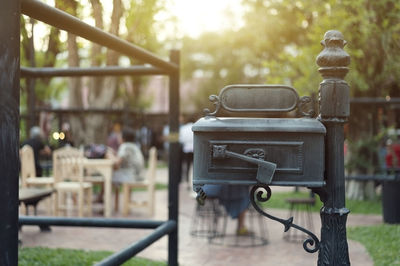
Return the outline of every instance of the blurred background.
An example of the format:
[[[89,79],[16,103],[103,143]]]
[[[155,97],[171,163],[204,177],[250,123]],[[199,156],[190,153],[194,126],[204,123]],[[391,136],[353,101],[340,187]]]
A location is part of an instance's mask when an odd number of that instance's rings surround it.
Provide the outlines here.
[[[111,1],[89,0],[82,1],[66,0],[48,0],[47,3],[63,10],[93,25],[153,52],[167,59],[171,49],[181,50],[181,110],[183,121],[198,118],[205,107],[211,107],[207,96],[214,94],[227,85],[252,83],[283,84],[294,86],[301,96],[308,95],[318,98],[318,88],[321,78],[314,60],[321,50],[320,40],[327,29],[337,29],[343,33],[348,43],[345,49],[351,56],[350,71],[346,78],[351,88],[351,117],[346,130],[346,163],[348,174],[373,174],[385,171],[387,153],[394,151],[400,126],[400,3],[395,0],[376,1],[268,0],[221,0],[217,1],[153,0],[117,0]],[[145,77],[94,77],[21,80],[21,140],[27,139],[30,128],[39,124],[51,148],[57,148],[66,138],[77,147],[92,144],[105,144],[114,124],[132,126],[137,132],[137,140],[146,156],[149,147],[155,146],[161,151],[166,149],[165,140],[168,118],[168,78],[159,76]],[[24,16],[21,19],[21,65],[41,67],[96,66],[110,65],[131,66],[141,62]],[[362,192],[355,197],[369,197],[367,193]]]

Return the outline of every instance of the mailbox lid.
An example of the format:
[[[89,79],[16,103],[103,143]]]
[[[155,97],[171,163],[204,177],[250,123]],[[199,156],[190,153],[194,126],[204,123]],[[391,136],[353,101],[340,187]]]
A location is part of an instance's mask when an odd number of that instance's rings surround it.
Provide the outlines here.
[[[250,118],[242,117],[238,118],[230,117],[205,117],[198,120],[192,127],[193,132],[265,132],[299,132],[312,133],[325,134],[326,130],[323,124],[316,119],[306,118]]]

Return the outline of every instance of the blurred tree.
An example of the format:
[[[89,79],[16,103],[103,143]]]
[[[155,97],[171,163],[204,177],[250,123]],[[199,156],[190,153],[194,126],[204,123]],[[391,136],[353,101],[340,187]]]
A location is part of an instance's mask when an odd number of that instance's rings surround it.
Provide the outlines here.
[[[153,50],[158,48],[157,40],[154,29],[155,25],[154,15],[160,10],[160,4],[161,0],[143,1],[129,0],[131,1],[113,0],[113,4],[110,25],[105,25],[104,9],[101,0],[90,0],[95,26],[101,29],[108,28],[108,32],[112,34],[126,39],[149,50]],[[80,108],[84,107],[83,96],[82,89],[86,87],[88,94],[87,105],[91,108],[105,108],[114,106],[116,102],[125,102],[127,108],[135,105],[139,105],[140,93],[140,89],[130,90],[133,86],[126,85],[126,79],[115,77],[94,77],[83,80],[80,78],[69,78],[69,99],[70,107],[76,107]],[[86,143],[104,143],[107,135],[107,128],[106,123],[107,119],[104,115],[89,114],[79,117],[71,117],[70,121],[75,143],[79,144]],[[113,50],[104,48],[96,44],[92,44],[88,58],[81,56],[82,50],[73,34],[68,34],[68,66],[75,66],[83,65],[87,60],[91,66],[112,65],[118,65],[123,57]],[[79,18],[82,10],[77,1],[73,0],[65,1],[60,8]],[[121,34],[121,26],[125,25],[125,34]],[[133,59],[129,59],[131,63],[138,63]],[[127,99],[134,99],[127,102],[120,99]]]
[[[396,0],[375,1],[371,0],[312,0],[243,0],[244,25],[241,29],[215,33],[205,33],[197,39],[183,39],[183,78],[201,77],[200,86],[193,97],[197,110],[210,106],[208,95],[217,94],[222,87],[234,83],[262,83],[291,85],[296,88],[301,95],[317,92],[321,78],[314,60],[321,50],[320,42],[324,33],[330,29],[337,29],[343,33],[348,43],[346,50],[351,56],[350,71],[346,78],[350,86],[352,97],[371,97],[400,96],[400,2]],[[378,135],[379,129],[377,110],[369,106],[357,108],[352,107],[350,121],[350,125],[347,137],[354,142]],[[365,158],[360,158],[377,165],[377,155],[372,152]],[[360,156],[361,151],[351,153],[351,156]],[[365,173],[365,169],[359,168],[358,173]],[[378,166],[369,172],[379,171]],[[350,192],[356,199],[360,196]],[[356,189],[364,195],[363,189]],[[397,113],[398,120],[400,120],[400,113]],[[354,158],[350,161],[360,161]]]
[[[329,1],[315,0],[311,1],[303,0],[294,1],[286,0],[243,0],[244,18],[244,25],[240,30],[215,33],[205,33],[196,40],[187,38],[183,42],[183,78],[190,78],[199,73],[203,80],[195,97],[195,103],[203,107],[210,93],[217,93],[222,87],[231,83],[263,82],[270,83],[281,83],[294,86],[302,94],[316,92],[321,78],[316,70],[315,58],[321,50],[319,43],[324,33],[329,29],[336,29],[342,32],[349,44],[346,49],[352,58],[351,70],[346,79],[350,85],[352,96],[383,97],[387,95],[400,94],[398,89],[400,65],[400,3],[395,0],[374,1],[366,0],[353,0]]]
[[[59,30],[55,28],[51,28],[46,32],[42,32],[43,36],[41,42],[35,42],[34,39],[35,25],[38,23],[33,19],[25,16],[21,16],[21,53],[20,60],[22,66],[39,67],[52,67],[56,65],[56,58],[63,49],[63,45],[60,41],[59,36]],[[21,131],[21,139],[24,139],[27,135],[25,131],[29,131],[29,127],[40,124],[37,118],[28,107],[28,103],[32,104],[36,101],[36,106],[40,107],[47,104],[49,99],[54,98],[59,98],[66,83],[59,80],[49,79],[21,79],[21,97],[20,102],[21,110],[21,114],[28,115],[27,119],[32,119],[31,124],[26,121],[21,119],[21,128],[26,129]],[[29,85],[33,88],[33,93],[30,92]],[[34,108],[33,105],[29,108]]]

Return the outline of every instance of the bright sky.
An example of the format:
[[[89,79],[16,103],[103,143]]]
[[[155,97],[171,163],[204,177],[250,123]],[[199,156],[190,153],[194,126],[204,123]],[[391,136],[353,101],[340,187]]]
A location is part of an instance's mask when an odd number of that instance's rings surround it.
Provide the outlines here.
[[[207,31],[217,31],[225,29],[236,29],[243,25],[242,16],[243,11],[241,7],[241,0],[165,0],[166,12],[159,14],[157,20],[161,23],[165,23],[166,19],[172,15],[176,17],[177,21],[177,25],[165,25],[165,32],[159,33],[159,37],[163,39],[167,36],[172,37],[173,39],[182,37],[184,34],[194,38]],[[35,36],[41,36],[49,31],[49,27],[39,21],[35,26]],[[103,0],[106,20],[111,17],[112,1],[108,0]],[[90,9],[84,9],[83,12],[84,21],[92,25],[94,24],[91,14]],[[44,47],[44,44],[38,42],[46,41],[42,38],[35,38],[36,43],[35,47]],[[89,6],[88,0],[80,0],[83,5]],[[53,0],[46,0],[47,4],[54,6]],[[66,39],[66,33],[62,31],[61,38]]]
[[[195,37],[199,36],[202,32],[209,31],[217,31],[222,29],[239,27],[242,23],[241,16],[242,12],[240,5],[241,0],[167,0],[167,9],[171,14],[176,16],[179,24],[177,25],[179,33]]]

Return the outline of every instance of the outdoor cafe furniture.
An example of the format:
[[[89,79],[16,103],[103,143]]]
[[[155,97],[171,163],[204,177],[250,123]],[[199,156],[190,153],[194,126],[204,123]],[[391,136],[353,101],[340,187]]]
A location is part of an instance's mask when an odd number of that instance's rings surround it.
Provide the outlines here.
[[[311,231],[314,231],[314,228],[311,208],[315,205],[316,201],[315,197],[310,197],[306,198],[287,198],[285,201],[290,204],[288,217],[294,217],[298,222],[298,224],[306,228]],[[296,230],[291,230],[289,229],[287,234],[284,234],[283,238],[287,241],[292,241],[294,242],[299,241],[303,241],[305,234]]]
[[[37,206],[40,201],[46,198],[51,196],[55,189],[51,188],[35,188],[23,187],[19,189],[19,204],[22,204],[21,203],[25,206],[26,210],[26,215],[29,215],[29,206],[33,206],[34,210],[34,215],[37,215]]]
[[[34,153],[32,147],[28,145],[24,145],[20,150],[21,171],[20,169],[21,184],[22,188],[41,188],[54,189],[54,177],[36,177],[36,171],[34,159]],[[48,202],[48,210],[50,213],[52,209],[51,205],[52,203],[50,199]]]
[[[78,216],[81,217],[84,215],[85,209],[88,216],[92,216],[92,184],[84,181],[84,164],[85,159],[83,156],[82,152],[74,148],[66,146],[62,148],[58,149],[53,152],[53,165],[55,182],[54,186],[56,191],[54,205],[55,213],[56,217],[61,209],[66,212],[69,208],[69,204],[67,202],[66,196],[70,194],[74,195],[77,199],[78,205]]]
[[[54,177],[42,177],[38,178],[36,175],[36,170],[34,160],[34,155],[32,147],[28,145],[24,145],[20,150],[21,170],[21,179],[22,187],[41,187],[52,188],[54,184]]]
[[[111,217],[112,203],[112,172],[114,163],[113,159],[92,159],[84,158],[83,161],[83,168],[89,172],[96,172],[102,176],[98,176],[93,180],[89,180],[94,177],[89,177],[85,174],[84,181],[96,183],[100,182],[104,183],[104,192],[103,196],[104,208],[104,217]]]

